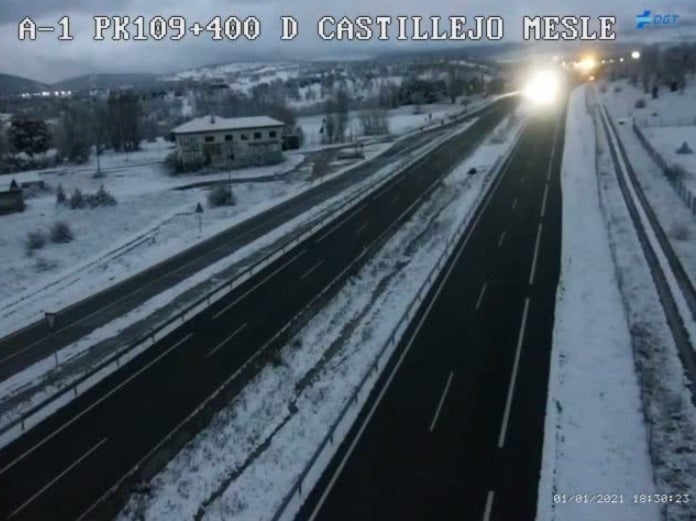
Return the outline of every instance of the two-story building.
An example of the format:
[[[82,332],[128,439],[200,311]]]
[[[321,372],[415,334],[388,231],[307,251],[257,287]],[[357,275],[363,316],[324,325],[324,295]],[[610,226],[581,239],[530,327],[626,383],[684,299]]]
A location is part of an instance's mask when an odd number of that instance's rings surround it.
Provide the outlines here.
[[[185,166],[209,165],[233,168],[274,164],[282,161],[282,134],[284,123],[267,116],[235,118],[225,118],[209,115],[185,123],[172,130],[176,142],[178,161]]]

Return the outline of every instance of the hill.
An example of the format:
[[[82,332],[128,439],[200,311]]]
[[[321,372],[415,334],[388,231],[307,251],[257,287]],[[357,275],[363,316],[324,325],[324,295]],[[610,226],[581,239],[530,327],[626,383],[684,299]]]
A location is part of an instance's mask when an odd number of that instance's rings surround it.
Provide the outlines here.
[[[126,86],[143,87],[156,83],[158,75],[149,73],[102,73],[100,74],[83,75],[66,79],[53,84],[52,87],[59,90],[67,90],[75,92],[87,90],[92,88],[101,89],[108,89]]]
[[[5,74],[0,74],[0,97],[20,94],[25,92],[32,93],[43,91],[50,88],[46,85],[26,78]]]

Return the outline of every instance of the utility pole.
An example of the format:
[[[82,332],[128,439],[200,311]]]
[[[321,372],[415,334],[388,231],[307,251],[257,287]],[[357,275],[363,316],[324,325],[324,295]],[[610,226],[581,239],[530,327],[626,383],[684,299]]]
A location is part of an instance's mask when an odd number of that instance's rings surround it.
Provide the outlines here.
[[[97,178],[101,178],[102,174],[100,160],[100,144],[99,133],[100,135],[99,127],[99,123],[97,119],[96,100],[95,98],[92,98],[92,107],[94,126],[95,151],[96,155],[97,165],[97,170],[96,174]]]

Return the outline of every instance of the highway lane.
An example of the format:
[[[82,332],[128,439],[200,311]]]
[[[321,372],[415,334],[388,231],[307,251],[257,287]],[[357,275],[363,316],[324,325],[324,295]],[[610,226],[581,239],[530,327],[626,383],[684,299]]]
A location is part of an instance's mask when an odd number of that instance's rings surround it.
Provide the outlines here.
[[[416,149],[450,131],[455,123],[450,124],[410,136],[398,142],[382,155],[352,169],[345,173],[241,223],[165,261],[139,273],[122,282],[93,295],[59,312],[55,331],[51,332],[42,320],[14,333],[0,331],[0,380],[5,379],[31,364],[48,356],[56,350],[69,344],[126,313],[156,295],[225,257],[302,213],[372,175],[381,168],[403,156],[405,152]],[[467,120],[474,115],[487,113],[490,108],[473,111]]]
[[[535,520],[556,289],[560,267],[561,201],[559,170],[562,156],[565,110],[531,119],[498,185],[468,238],[464,239],[409,329],[397,353],[387,366],[358,419],[295,519],[316,521],[457,520]]]
[[[92,508],[98,500],[139,462],[149,458],[167,436],[180,425],[217,389],[227,381],[239,386],[243,385],[242,368],[269,344],[274,335],[328,285],[346,275],[352,261],[359,259],[367,247],[382,240],[415,209],[428,188],[435,185],[449,166],[462,159],[508,111],[514,100],[510,99],[480,117],[478,121],[449,144],[435,158],[419,162],[328,230],[322,230],[193,319],[18,440],[0,451],[0,519],[100,519],[105,513]]]

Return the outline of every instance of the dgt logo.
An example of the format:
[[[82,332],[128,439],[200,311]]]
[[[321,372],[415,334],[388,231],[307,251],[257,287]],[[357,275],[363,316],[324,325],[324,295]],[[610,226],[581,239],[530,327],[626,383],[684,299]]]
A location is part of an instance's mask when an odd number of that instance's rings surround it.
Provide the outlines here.
[[[663,26],[667,26],[676,25],[678,21],[679,15],[675,14],[658,14],[652,15],[650,10],[646,10],[641,14],[636,16],[636,29],[643,29],[646,25]]]

